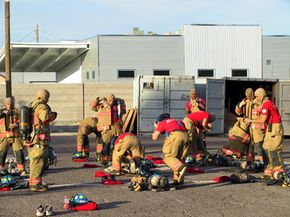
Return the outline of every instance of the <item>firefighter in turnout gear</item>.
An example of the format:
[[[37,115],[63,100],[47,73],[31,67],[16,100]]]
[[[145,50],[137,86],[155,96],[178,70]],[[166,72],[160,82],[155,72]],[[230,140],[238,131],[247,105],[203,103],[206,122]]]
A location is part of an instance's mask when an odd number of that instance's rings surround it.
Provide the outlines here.
[[[249,128],[249,124],[245,122],[244,118],[237,118],[237,122],[234,125],[229,131],[229,136],[228,141],[223,147],[222,151],[224,155],[240,160],[244,157],[242,156],[247,156],[247,155],[249,151],[250,139]]]
[[[262,148],[262,144],[264,139],[265,133],[265,124],[259,123],[249,123],[249,131],[251,139],[251,142],[249,147],[249,151],[247,159],[248,162],[253,162],[254,160],[254,149],[255,149],[257,153],[257,157],[261,164],[262,163],[267,163],[267,160],[264,149]],[[261,103],[255,99],[254,94],[254,92],[252,88],[247,88],[245,92],[245,94],[246,98],[244,99],[239,103],[237,105],[235,110],[237,115],[241,116],[244,118],[252,119],[254,120],[259,118],[260,114]]]
[[[121,171],[121,164],[122,160],[129,161],[130,168],[130,173],[134,173],[138,171],[135,170],[140,166],[141,160],[142,159],[144,158],[145,154],[144,148],[141,143],[138,137],[135,135],[131,133],[122,133],[118,138],[117,136],[114,142],[113,140],[114,146],[114,148],[112,158],[112,166],[108,168],[105,169],[105,171],[113,175],[120,175]]]
[[[249,118],[246,120],[248,123],[261,124],[267,124],[266,132],[263,144],[263,147],[267,155],[269,161],[267,166],[264,171],[264,175],[272,177],[274,172],[284,172],[284,164],[282,155],[283,143],[283,136],[284,132],[283,127],[281,120],[281,117],[277,108],[271,100],[266,97],[266,91],[262,88],[258,88],[255,92],[255,96],[257,101],[261,103],[261,114],[259,118],[255,120]]]
[[[33,111],[33,126],[34,130],[31,142],[26,142],[27,147],[28,145],[28,150],[30,162],[30,177],[29,184],[31,191],[40,192],[47,191],[47,186],[42,184],[42,174],[47,160],[50,142],[50,132],[49,123],[55,120],[57,116],[57,112],[52,112],[51,109],[47,103],[51,94],[45,89],[41,89],[37,91],[36,98],[30,105]]]
[[[97,130],[98,119],[95,117],[88,117],[90,118],[86,118],[80,121],[79,126],[79,128],[77,134],[77,152],[78,156],[85,158],[89,157],[90,150],[89,145],[89,140],[88,135],[91,135],[89,134],[93,133],[97,136],[96,137],[97,142],[99,137],[100,137],[100,133]]]
[[[196,89],[195,90],[194,88],[190,90],[190,99],[186,102],[185,109],[187,114],[188,114],[199,111],[204,111],[205,109],[205,100],[202,98],[200,98],[197,96]]]
[[[111,150],[110,149],[111,141],[114,136],[119,136],[122,132],[122,120],[121,118],[124,113],[124,106],[119,106],[119,100],[114,94],[110,94],[109,96],[101,100],[98,98],[90,103],[90,107],[92,110],[97,112],[98,122],[97,128],[101,133],[101,139],[98,139],[97,149],[96,147],[97,156],[101,155],[102,162],[105,164],[110,160],[110,154]]]
[[[204,135],[204,131],[211,131],[212,129],[212,122],[214,122],[216,117],[215,115],[204,111],[200,111],[189,114],[187,117],[185,117],[183,121],[189,133],[191,141],[190,150],[190,154],[195,154],[201,151],[202,155],[209,155],[209,154],[206,149],[206,147],[204,143],[205,139]]]
[[[4,102],[5,106],[3,109],[0,109],[0,174],[4,175],[8,172],[5,168],[5,163],[8,151],[9,146],[11,145],[17,162],[17,168],[20,175],[26,175],[25,166],[25,160],[23,150],[23,143],[21,139],[21,134],[19,130],[19,113],[18,109],[14,108],[14,97],[7,97]]]
[[[174,183],[179,184],[183,184],[184,176],[186,172],[185,160],[188,154],[189,150],[189,140],[187,130],[183,122],[182,121],[171,118],[169,114],[161,114],[154,123],[155,130],[152,134],[152,140],[156,141],[161,134],[165,134],[166,137],[164,142],[162,151],[164,156],[163,159],[167,166],[172,170],[173,174],[173,179]]]

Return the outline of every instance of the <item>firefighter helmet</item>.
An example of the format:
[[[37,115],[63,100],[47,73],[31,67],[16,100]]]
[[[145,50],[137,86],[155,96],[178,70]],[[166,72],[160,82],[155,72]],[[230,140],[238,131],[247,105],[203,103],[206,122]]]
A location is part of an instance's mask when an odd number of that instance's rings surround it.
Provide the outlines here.
[[[266,98],[266,93],[265,89],[261,88],[258,88],[255,92],[255,96],[257,96],[261,98],[262,100],[265,96]]]
[[[7,186],[5,187],[11,186],[16,184],[16,182],[15,178],[10,175],[8,175],[4,176],[1,180],[2,187],[3,186]]]
[[[88,198],[83,195],[82,193],[80,193],[76,194],[73,198],[73,202],[77,204],[85,204],[89,202]]]
[[[254,92],[252,88],[247,88],[245,91],[245,95],[247,99],[252,99],[254,96]]]
[[[166,113],[162,113],[164,114],[159,115],[157,119],[156,118],[156,123],[158,123],[164,120],[170,119],[170,114]]]
[[[50,96],[50,94],[48,90],[44,89],[40,89],[37,91],[36,98],[38,99],[45,100],[43,101],[47,102]]]

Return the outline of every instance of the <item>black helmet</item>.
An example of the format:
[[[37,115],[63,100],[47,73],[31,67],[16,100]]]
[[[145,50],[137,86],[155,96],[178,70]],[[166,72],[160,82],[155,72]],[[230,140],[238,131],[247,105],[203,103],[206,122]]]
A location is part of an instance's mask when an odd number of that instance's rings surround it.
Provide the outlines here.
[[[164,113],[160,115],[159,115],[157,119],[156,120],[157,123],[162,122],[160,121],[166,120],[170,118],[170,114],[168,113]]]
[[[160,178],[159,183],[160,187],[163,189],[167,189],[169,184],[169,181],[167,177],[164,176]]]

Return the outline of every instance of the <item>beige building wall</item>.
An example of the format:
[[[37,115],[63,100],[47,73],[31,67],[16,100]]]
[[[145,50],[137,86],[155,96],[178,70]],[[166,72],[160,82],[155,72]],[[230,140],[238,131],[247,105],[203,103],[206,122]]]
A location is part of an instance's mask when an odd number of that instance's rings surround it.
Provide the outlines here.
[[[19,108],[23,105],[28,105],[35,97],[36,93],[38,89],[43,88],[47,89],[50,93],[50,99],[49,104],[52,110],[58,112],[58,116],[56,121],[51,124],[56,126],[67,125],[74,125],[78,124],[78,121],[86,117],[93,115],[93,113],[89,108],[89,101],[99,96],[101,98],[113,92],[116,96],[124,99],[127,105],[127,108],[132,108],[133,100],[133,84],[129,83],[124,84],[122,83],[92,83],[88,84],[13,84],[12,91],[16,101],[16,107]],[[5,95],[5,84],[0,84],[0,108],[4,107],[3,106]]]

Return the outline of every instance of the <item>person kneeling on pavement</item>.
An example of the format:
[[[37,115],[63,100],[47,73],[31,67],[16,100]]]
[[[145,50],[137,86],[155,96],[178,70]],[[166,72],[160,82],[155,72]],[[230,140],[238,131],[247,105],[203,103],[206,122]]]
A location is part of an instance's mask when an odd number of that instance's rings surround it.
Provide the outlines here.
[[[223,146],[222,153],[227,156],[238,160],[242,160],[243,156],[247,156],[247,161],[251,161],[253,157],[253,148],[251,148],[250,141],[249,128],[249,124],[246,123],[243,118],[237,118],[238,120],[230,130],[229,133],[229,138],[228,142],[224,145]]]
[[[184,180],[184,176],[186,172],[185,160],[188,154],[189,148],[189,139],[187,131],[184,124],[181,120],[175,120],[174,118],[170,118],[170,114],[161,114],[154,123],[155,130],[152,134],[152,140],[157,140],[160,135],[164,133],[166,137],[163,146],[163,156],[164,154],[163,160],[172,171],[173,173],[173,180],[175,184],[182,184]]]
[[[144,147],[142,145],[138,137],[135,135],[131,133],[123,133],[119,136],[113,138],[114,150],[113,149],[112,160],[112,166],[109,167],[104,170],[107,172],[113,175],[120,175],[121,173],[122,167],[122,162],[129,162],[129,169],[130,173],[135,173],[137,172],[137,168],[139,167],[141,163],[141,159],[143,159],[145,155]]]

